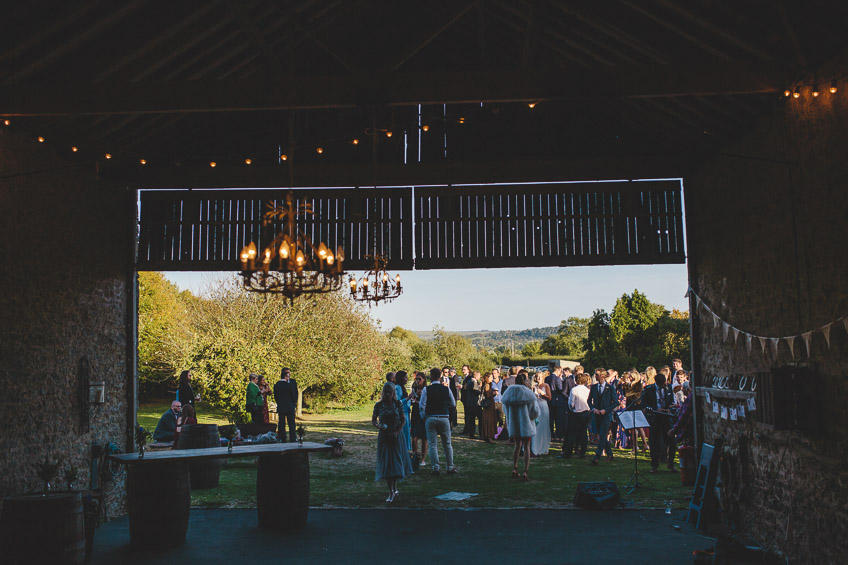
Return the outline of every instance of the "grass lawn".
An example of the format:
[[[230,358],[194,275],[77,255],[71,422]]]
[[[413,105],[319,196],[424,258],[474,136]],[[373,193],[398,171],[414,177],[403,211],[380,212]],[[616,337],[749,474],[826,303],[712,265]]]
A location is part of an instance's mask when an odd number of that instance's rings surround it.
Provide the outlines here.
[[[568,508],[572,505],[577,482],[616,481],[626,507],[661,507],[670,500],[675,508],[686,508],[692,488],[681,486],[679,472],[672,473],[664,469],[654,475],[649,475],[650,459],[639,455],[640,482],[650,480],[652,489],[642,488],[627,496],[624,491],[633,473],[633,456],[625,450],[617,450],[614,462],[603,461],[597,466],[591,466],[589,459],[557,459],[559,444],[553,444],[551,454],[531,460],[529,474],[532,481],[525,483],[511,479],[512,447],[505,442],[492,444],[453,436],[454,456],[459,474],[434,476],[424,467],[399,485],[400,495],[394,506],[424,508],[462,507],[466,508],[499,507]],[[371,405],[351,410],[341,410],[319,415],[305,415],[302,421],[307,430],[306,440],[321,443],[329,437],[343,437],[346,443],[343,458],[332,458],[327,454],[311,454],[311,505],[315,507],[348,507],[369,508],[385,506],[386,488],[384,482],[375,483],[376,430],[370,426]],[[249,459],[230,459],[222,470],[219,488],[192,492],[193,506],[246,508],[255,507],[256,463]],[[165,402],[139,406],[139,423],[154,427],[158,417],[168,408]],[[198,409],[200,423],[226,424],[226,419],[219,413],[206,409],[201,405]],[[478,493],[475,497],[458,502],[438,500],[432,497],[452,491]],[[440,448],[440,455],[444,471],[444,456]]]

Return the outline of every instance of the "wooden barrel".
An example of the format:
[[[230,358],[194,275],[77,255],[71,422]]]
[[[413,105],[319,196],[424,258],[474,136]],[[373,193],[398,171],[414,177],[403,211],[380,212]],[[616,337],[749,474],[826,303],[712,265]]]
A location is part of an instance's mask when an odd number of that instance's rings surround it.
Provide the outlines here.
[[[141,462],[129,465],[127,476],[128,509],[130,526],[131,545],[137,548],[171,547],[184,544],[190,511],[191,493],[188,464],[163,460]]]
[[[308,453],[303,452],[272,454],[259,455],[256,486],[258,522],[259,527],[264,529],[281,530],[301,529],[306,526],[308,514],[310,491],[310,477]]]
[[[24,563],[83,564],[85,559],[85,537],[83,507],[79,492],[69,492],[45,495],[26,495],[9,497],[5,499],[0,520],[0,561],[11,564]]]
[[[192,449],[220,447],[220,438],[218,426],[214,424],[192,424],[183,426],[179,437],[177,449]],[[193,490],[215,488],[219,486],[220,470],[224,459],[206,459],[201,461],[194,461],[189,463],[191,487]]]

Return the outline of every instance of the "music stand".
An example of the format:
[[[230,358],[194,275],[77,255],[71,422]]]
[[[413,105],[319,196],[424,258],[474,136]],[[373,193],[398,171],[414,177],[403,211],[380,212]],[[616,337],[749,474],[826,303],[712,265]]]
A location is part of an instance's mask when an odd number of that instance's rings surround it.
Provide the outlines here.
[[[617,415],[619,421],[619,425],[628,431],[650,426],[644,414],[641,410],[628,411],[620,412]],[[628,495],[639,488],[646,488],[650,490],[656,490],[647,484],[654,484],[647,480],[640,481],[638,467],[638,450],[634,450],[634,472],[629,483],[625,488],[629,489],[627,492]],[[633,449],[636,445],[637,435],[634,431],[634,442]]]

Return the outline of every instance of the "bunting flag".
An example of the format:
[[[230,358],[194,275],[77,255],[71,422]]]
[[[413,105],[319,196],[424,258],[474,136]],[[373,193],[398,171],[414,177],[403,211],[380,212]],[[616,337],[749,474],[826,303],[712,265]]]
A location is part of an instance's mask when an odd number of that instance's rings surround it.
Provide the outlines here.
[[[805,344],[807,355],[809,358],[811,351],[811,347],[812,331],[801,334]],[[828,337],[825,338],[829,340],[829,326],[828,329]]]
[[[772,359],[776,361],[778,357],[778,349],[780,338],[768,338],[769,343],[770,341],[771,348],[773,355]]]
[[[820,330],[824,337],[826,341],[828,349],[829,351],[830,345],[830,332],[832,325],[833,324],[828,324],[828,325],[822,327]]]
[[[799,338],[805,343],[807,359],[811,356],[812,346],[812,337],[815,332],[820,332],[825,340],[829,350],[831,343],[831,330],[834,324],[841,322],[848,333],[848,316],[841,317],[830,323],[813,330],[790,336],[778,337],[769,337],[757,336],[737,328],[717,315],[698,295],[690,286],[687,292],[688,297],[694,297],[696,314],[701,309],[712,316],[714,329],[721,327],[722,344],[728,341],[728,334],[732,335],[732,343],[738,346],[740,333],[744,336],[747,353],[750,356],[754,339],[758,339],[765,358],[768,345],[770,346],[772,361],[777,361],[780,341],[785,340],[794,360],[796,355],[795,349]]]

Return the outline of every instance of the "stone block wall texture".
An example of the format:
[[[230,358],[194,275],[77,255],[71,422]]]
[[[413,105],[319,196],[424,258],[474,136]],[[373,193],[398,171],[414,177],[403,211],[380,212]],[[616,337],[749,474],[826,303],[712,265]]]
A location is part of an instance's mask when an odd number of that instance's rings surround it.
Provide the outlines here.
[[[93,161],[75,163],[56,154],[63,149],[39,143],[30,135],[5,129],[0,132],[0,338],[0,498],[43,488],[36,469],[44,462],[62,461],[61,475],[70,464],[80,469],[79,486],[89,488],[92,444],[104,445],[112,441],[125,451],[128,441],[128,348],[128,322],[134,320],[127,308],[130,289],[132,199],[127,189],[98,181]],[[105,404],[89,406],[89,430],[85,431],[80,414],[78,371],[81,359],[88,360],[91,382],[105,381]],[[119,515],[124,511],[123,475],[102,485],[107,518]],[[54,487],[65,488],[60,476]]]
[[[804,87],[801,99],[777,99],[772,114],[761,121],[752,133],[701,166],[684,180],[688,229],[688,249],[692,287],[719,316],[737,328],[759,336],[782,337],[809,331],[848,315],[848,117],[848,86],[843,79],[836,94],[825,92],[815,100]],[[848,437],[844,422],[845,400],[848,396],[848,337],[842,323],[832,329],[830,348],[821,334],[815,333],[809,352],[798,339],[793,358],[787,344],[782,341],[776,360],[755,341],[750,356],[741,335],[738,344],[723,340],[721,328],[714,328],[711,315],[701,313],[692,317],[696,369],[702,376],[744,374],[792,365],[807,367],[817,376],[810,383],[816,400],[806,407],[819,421],[814,431],[779,431],[752,418],[734,422],[714,415],[702,398],[698,406],[705,442],[723,436],[733,453],[729,461],[735,477],[725,514],[735,525],[785,553],[793,563],[845,563],[848,546]],[[848,58],[844,57],[819,70],[818,77],[829,77],[848,77]]]

